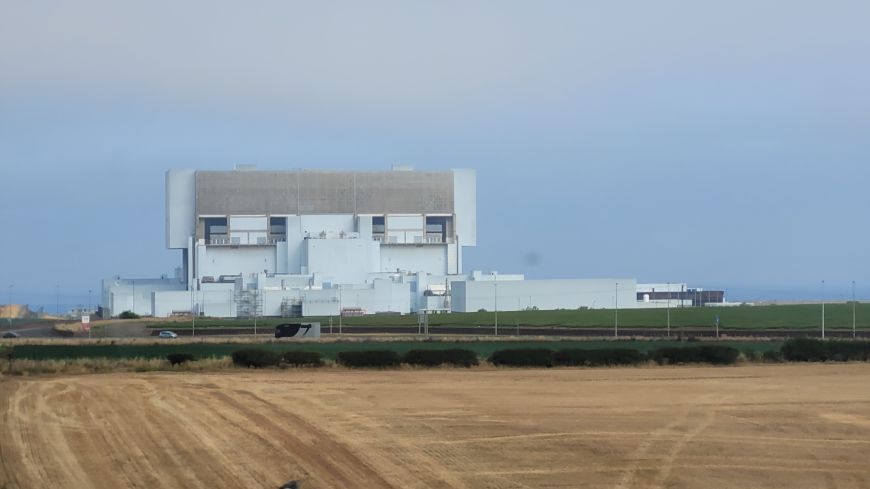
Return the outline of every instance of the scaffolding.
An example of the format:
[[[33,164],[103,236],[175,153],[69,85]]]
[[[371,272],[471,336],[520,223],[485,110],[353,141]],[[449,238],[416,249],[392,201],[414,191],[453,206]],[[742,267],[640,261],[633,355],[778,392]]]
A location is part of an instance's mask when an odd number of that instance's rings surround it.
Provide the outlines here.
[[[256,337],[257,331],[257,317],[263,313],[263,298],[259,290],[253,289],[237,289],[234,294],[234,300],[236,307],[237,318],[244,318],[253,319],[254,334]]]
[[[302,299],[297,299],[283,298],[280,308],[282,318],[297,318],[302,316]]]

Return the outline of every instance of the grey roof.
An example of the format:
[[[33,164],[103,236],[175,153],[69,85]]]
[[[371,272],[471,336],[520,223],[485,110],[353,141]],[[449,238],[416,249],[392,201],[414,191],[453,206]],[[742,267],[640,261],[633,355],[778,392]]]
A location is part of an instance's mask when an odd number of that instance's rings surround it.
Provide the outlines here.
[[[344,172],[299,170],[295,171],[196,171],[196,215],[328,214],[454,214],[454,184],[453,173],[449,171],[432,172],[412,171]]]

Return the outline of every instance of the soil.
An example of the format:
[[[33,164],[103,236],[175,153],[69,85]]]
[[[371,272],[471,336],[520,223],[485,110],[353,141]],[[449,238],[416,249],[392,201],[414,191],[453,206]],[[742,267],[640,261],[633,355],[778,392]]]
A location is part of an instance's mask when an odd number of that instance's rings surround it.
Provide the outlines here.
[[[301,480],[303,488],[751,488],[870,488],[870,364],[686,367],[597,369],[450,369],[379,371],[351,371],[337,368],[203,373],[118,374],[0,379],[0,489],[44,487],[206,488],[223,487],[275,488],[291,479]]]

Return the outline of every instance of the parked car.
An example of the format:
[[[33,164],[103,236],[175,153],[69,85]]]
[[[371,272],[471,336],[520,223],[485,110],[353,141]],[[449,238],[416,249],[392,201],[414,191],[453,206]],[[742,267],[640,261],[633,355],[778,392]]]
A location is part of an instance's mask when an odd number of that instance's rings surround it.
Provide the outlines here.
[[[176,337],[178,336],[175,332],[166,330],[168,331],[161,331],[158,336],[161,338],[170,339],[178,338]]]
[[[2,338],[6,339],[15,338],[19,338],[19,334],[15,332],[10,331],[6,331],[8,332],[3,333]]]

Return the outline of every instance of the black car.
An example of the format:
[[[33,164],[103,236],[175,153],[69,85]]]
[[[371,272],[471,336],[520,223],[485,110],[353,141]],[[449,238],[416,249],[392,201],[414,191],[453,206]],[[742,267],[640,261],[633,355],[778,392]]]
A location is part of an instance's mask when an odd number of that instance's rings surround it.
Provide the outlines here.
[[[275,331],[275,338],[290,337],[296,337],[297,335],[303,337],[307,334],[312,327],[310,323],[287,323],[276,326]],[[299,334],[300,330],[305,330],[301,335]]]
[[[2,338],[7,339],[15,338],[19,338],[20,336],[18,333],[10,331],[6,331],[8,332],[3,333]]]

